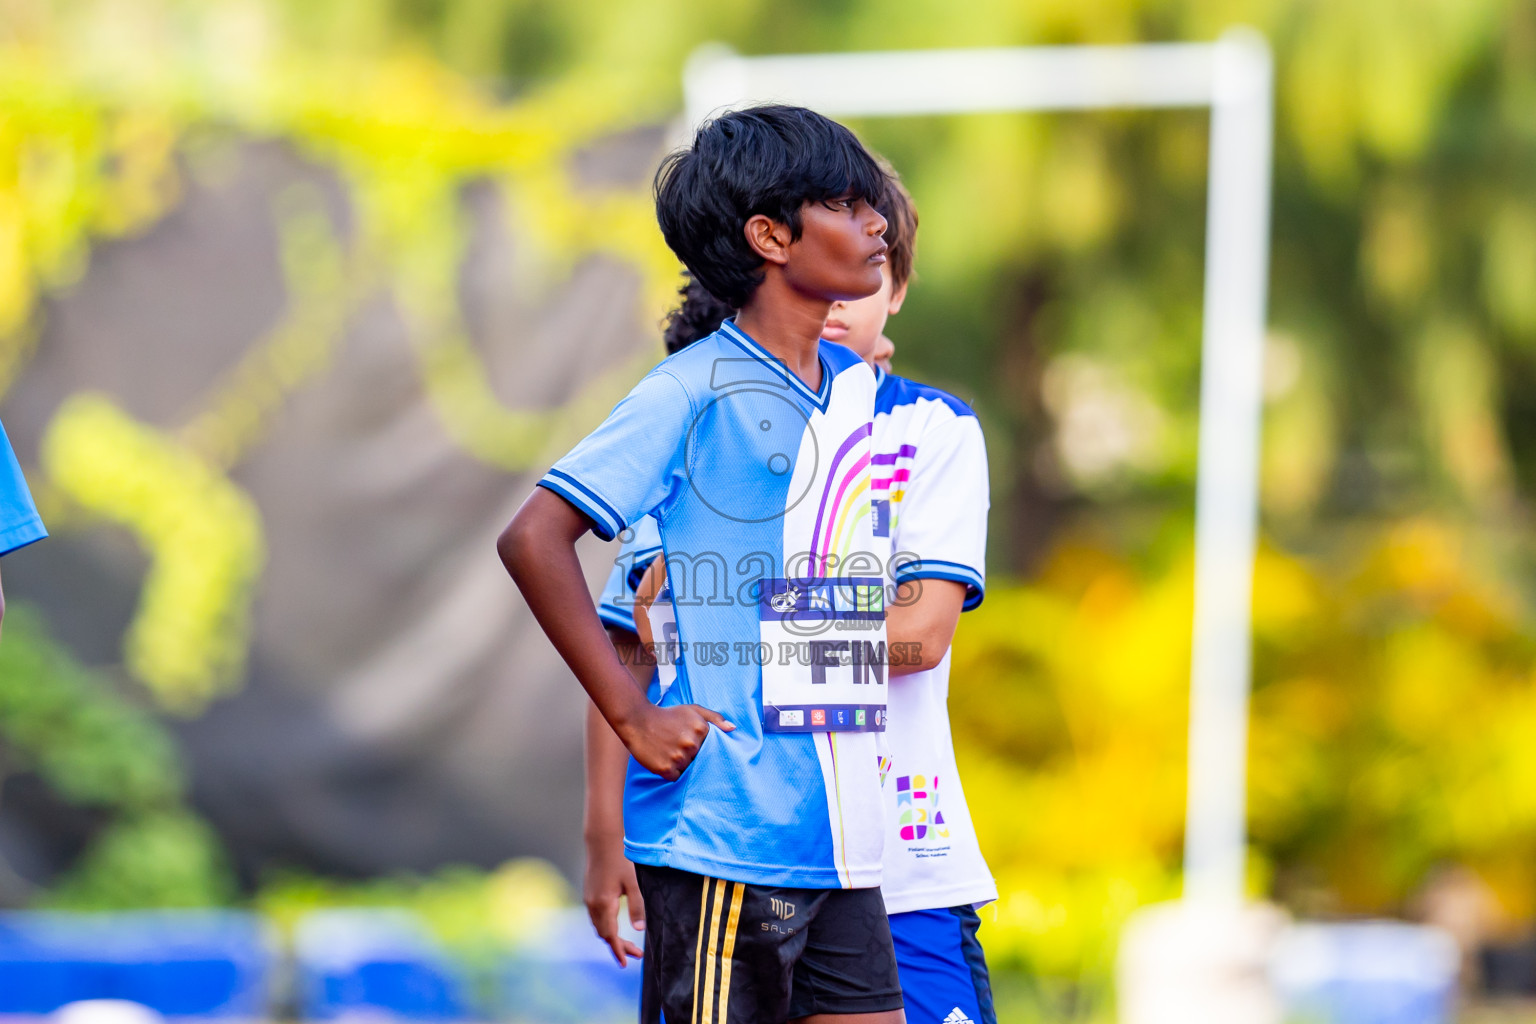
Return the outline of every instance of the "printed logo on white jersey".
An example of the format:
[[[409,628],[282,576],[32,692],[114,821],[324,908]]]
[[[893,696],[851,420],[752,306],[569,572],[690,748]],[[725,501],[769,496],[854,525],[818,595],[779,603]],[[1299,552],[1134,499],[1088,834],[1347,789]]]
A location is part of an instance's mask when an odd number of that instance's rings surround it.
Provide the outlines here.
[[[971,1018],[966,1015],[962,1009],[957,1006],[951,1012],[940,1024],[974,1024]]]

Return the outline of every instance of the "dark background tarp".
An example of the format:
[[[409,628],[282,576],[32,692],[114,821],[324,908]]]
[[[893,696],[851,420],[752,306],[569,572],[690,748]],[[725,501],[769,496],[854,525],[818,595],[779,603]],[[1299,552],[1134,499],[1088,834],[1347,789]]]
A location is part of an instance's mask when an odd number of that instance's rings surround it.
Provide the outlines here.
[[[222,834],[246,881],[275,864],[360,875],[464,861],[488,866],[517,855],[545,856],[571,872],[579,863],[582,694],[541,634],[494,554],[495,539],[544,466],[516,475],[478,461],[450,438],[426,398],[405,323],[386,290],[351,315],[333,365],[293,393],[265,435],[230,473],[260,507],[268,556],[258,587],[247,674],[242,686],[195,717],[173,720],[188,762],[193,803]],[[237,169],[211,185],[189,177],[185,196],[170,214],[140,237],[99,245],[82,280],[47,306],[36,354],[0,404],[2,418],[25,467],[37,466],[39,440],[62,401],[82,389],[103,392],[134,418],[173,429],[195,412],[197,399],[282,315],[287,299],[271,209],[280,191],[301,182],[323,193],[341,235],[350,230],[349,200],[337,180],[276,142],[241,145]],[[638,313],[639,274],[611,258],[587,258],[558,288],[520,293],[512,266],[517,240],[492,186],[467,187],[460,200],[474,232],[458,298],[496,395],[507,407],[545,409],[564,404],[592,379],[660,346]],[[73,527],[4,560],[6,594],[41,608],[51,629],[84,663],[108,670],[130,694],[136,687],[121,669],[123,641],[148,563],[130,534],[110,525]],[[82,846],[93,822],[42,792],[35,778],[19,774],[0,793],[0,854],[38,881],[55,872]],[[662,134],[648,130],[582,154],[576,172],[611,179],[649,175]],[[582,554],[595,590],[617,547],[588,538]]]

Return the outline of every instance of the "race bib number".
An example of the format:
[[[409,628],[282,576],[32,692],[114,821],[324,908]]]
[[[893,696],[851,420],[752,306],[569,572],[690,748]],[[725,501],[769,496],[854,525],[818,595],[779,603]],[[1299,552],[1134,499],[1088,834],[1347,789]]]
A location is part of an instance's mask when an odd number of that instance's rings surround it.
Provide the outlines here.
[[[886,724],[887,666],[883,580],[877,577],[764,579],[759,590],[760,632],[759,659],[762,663],[762,722],[766,732],[884,731]]]

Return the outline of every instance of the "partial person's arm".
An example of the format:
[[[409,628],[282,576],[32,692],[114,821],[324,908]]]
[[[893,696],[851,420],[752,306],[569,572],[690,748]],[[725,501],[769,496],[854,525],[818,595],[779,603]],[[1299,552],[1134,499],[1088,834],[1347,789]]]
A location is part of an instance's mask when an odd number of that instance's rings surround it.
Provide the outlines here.
[[[713,724],[728,732],[734,729],[719,713],[693,704],[662,708],[650,704],[608,640],[588,590],[575,549],[575,542],[589,527],[589,521],[574,506],[541,486],[523,504],[498,540],[498,553],[540,625],[618,738],[642,766],[669,781],[675,781],[693,760]]]
[[[583,898],[596,932],[609,946],[620,967],[626,966],[628,957],[639,957],[643,954],[635,944],[621,938],[618,927],[619,901],[624,900],[634,928],[643,930],[645,923],[644,907],[633,865],[624,854],[623,796],[629,753],[591,701],[586,706],[585,749],[586,784],[584,828],[586,859],[583,886]],[[628,666],[635,685],[644,693],[653,669],[635,634],[610,626],[607,634],[622,662]]]
[[[977,606],[983,598],[985,549],[989,490],[985,444],[977,418],[962,405],[963,412],[951,409],[934,412],[939,421],[926,428],[918,444],[892,544],[898,553],[895,573],[899,589],[887,608],[888,643],[899,646],[901,658],[893,657],[890,672],[893,677],[936,668],[950,648],[961,612]]]
[[[935,668],[942,661],[951,644],[967,594],[966,585],[945,579],[915,579],[901,585],[897,602],[887,608],[886,625],[888,648],[900,651],[900,657],[892,656],[888,674],[895,677]]]
[[[666,567],[664,558],[656,557],[647,568],[635,590],[635,602],[634,606],[636,631],[643,649],[655,655],[656,649],[656,639],[653,635],[648,612],[666,579]]]
[[[0,557],[48,536],[3,426],[0,424]],[[3,590],[0,590],[0,622],[3,622],[4,610]]]

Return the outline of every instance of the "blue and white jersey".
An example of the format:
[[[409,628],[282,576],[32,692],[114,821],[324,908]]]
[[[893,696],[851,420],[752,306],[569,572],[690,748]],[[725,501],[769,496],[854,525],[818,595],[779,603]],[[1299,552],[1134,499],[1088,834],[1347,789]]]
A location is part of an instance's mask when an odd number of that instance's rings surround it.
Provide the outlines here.
[[[877,534],[891,545],[896,582],[917,587],[924,580],[950,580],[966,585],[965,609],[975,608],[983,598],[989,483],[985,444],[978,420],[967,405],[946,392],[893,375],[880,374],[875,410],[873,487]],[[889,695],[889,720],[883,743],[890,761],[882,763],[887,818],[882,893],[890,915],[996,900],[996,885],[981,854],[958,775],[947,707],[951,658],[948,653],[934,669],[892,678]]]
[[[662,551],[659,530],[654,518],[646,515],[620,533],[621,547],[598,600],[597,609],[600,618],[606,625],[637,634],[634,620],[635,592],[646,570],[657,555]]]
[[[0,556],[48,536],[4,430],[0,425]]]
[[[737,727],[733,733],[712,730],[692,765],[672,784],[630,762],[625,801],[626,853],[631,861],[755,884],[810,888],[867,887],[879,884],[884,819],[875,732],[884,726],[886,684],[882,571],[873,536],[870,438],[876,383],[871,369],[846,347],[820,343],[821,386],[814,390],[728,320],[718,332],[669,357],[648,374],[597,428],[539,482],[585,512],[599,536],[610,539],[647,514],[655,516],[664,552],[679,644],[675,683],[659,698],[664,707],[692,703],[716,710]],[[826,701],[789,696],[828,694]]]

